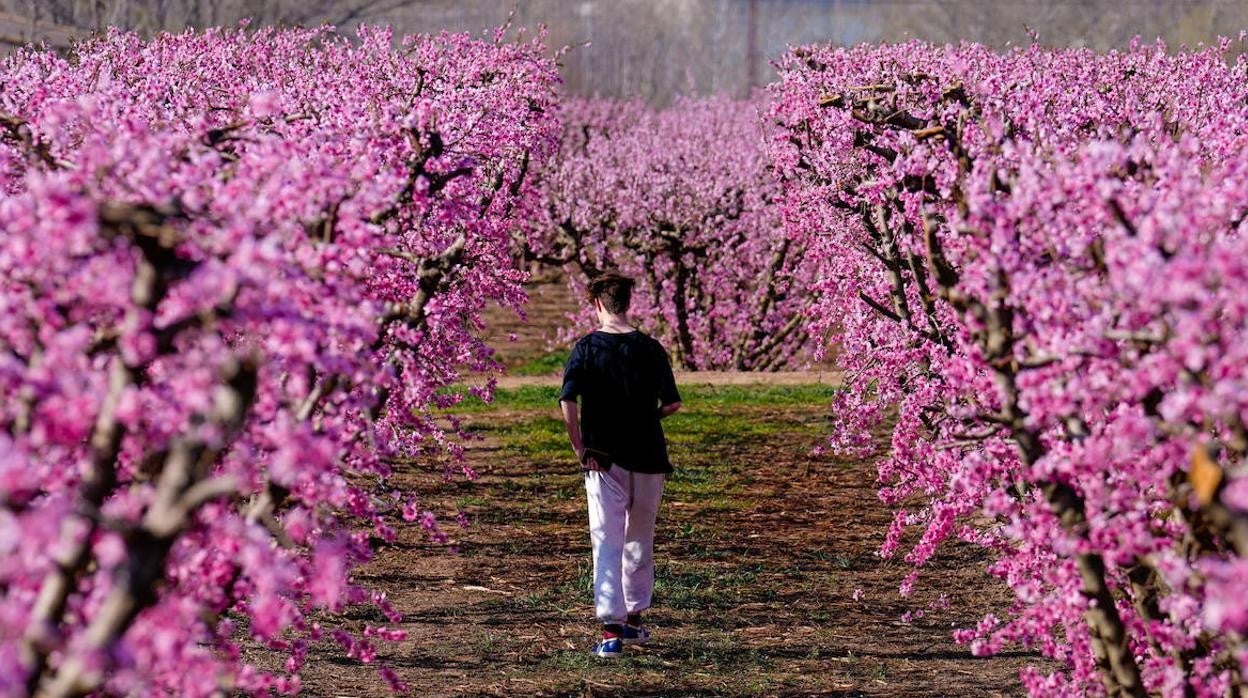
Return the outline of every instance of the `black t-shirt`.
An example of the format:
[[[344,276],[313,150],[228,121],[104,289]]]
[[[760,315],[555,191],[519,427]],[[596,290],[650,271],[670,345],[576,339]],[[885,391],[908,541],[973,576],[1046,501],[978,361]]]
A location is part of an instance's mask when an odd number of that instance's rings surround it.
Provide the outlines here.
[[[580,425],[584,447],[606,452],[613,463],[633,472],[650,473],[667,473],[672,471],[660,422],[659,407],[680,401],[667,353],[657,340],[639,331],[620,334],[596,331],[577,341],[565,368],[560,401],[576,402],[578,397],[582,398]]]

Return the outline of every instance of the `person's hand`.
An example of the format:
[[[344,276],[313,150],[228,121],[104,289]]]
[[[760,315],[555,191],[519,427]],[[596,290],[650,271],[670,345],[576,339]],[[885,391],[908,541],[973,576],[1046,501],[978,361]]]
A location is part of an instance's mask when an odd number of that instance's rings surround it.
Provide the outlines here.
[[[576,452],[582,467],[582,470],[587,472],[591,471],[596,472],[602,472],[602,469],[594,457],[591,456],[587,458],[585,455],[585,450],[583,449]]]

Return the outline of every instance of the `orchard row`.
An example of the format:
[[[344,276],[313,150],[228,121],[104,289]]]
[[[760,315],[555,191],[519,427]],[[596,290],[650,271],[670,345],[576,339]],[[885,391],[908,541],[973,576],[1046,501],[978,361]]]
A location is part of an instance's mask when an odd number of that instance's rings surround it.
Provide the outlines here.
[[[29,49],[5,58],[0,96],[0,386],[0,694],[295,692],[309,645],[325,636],[315,617],[364,603],[393,625],[401,616],[381,595],[352,583],[351,572],[406,519],[443,538],[435,515],[387,480],[396,463],[461,463],[451,384],[496,367],[479,336],[486,304],[522,307],[523,260],[560,264],[578,290],[588,274],[614,266],[640,279],[635,311],[689,369],[770,370],[795,365],[834,342],[848,382],[835,405],[834,448],[864,454],[880,421],[895,423],[890,453],[880,464],[881,496],[899,510],[883,551],[916,567],[904,594],[943,541],[957,537],[985,547],[1016,601],[956,636],[982,655],[1019,645],[1038,648],[1065,669],[1023,675],[1033,695],[1220,695],[1244,691],[1248,666],[1248,476],[1248,252],[1241,228],[1248,213],[1248,71],[1225,60],[1227,47],[1171,54],[1152,46],[1102,56],[1088,51],[904,45],[795,49],[782,61],[780,79],[755,100],[688,99],[662,110],[627,101],[561,99],[555,61],[540,38],[394,37],[369,28],[349,39],[324,29],[194,32],[146,40],[118,31],[81,44],[67,57]],[[331,633],[348,655],[367,662],[400,631],[370,624],[361,634]],[[252,642],[288,657],[282,671],[261,670],[243,657]]]
[[[1243,224],[1248,211],[1248,63],[1227,64],[1228,45],[1175,55],[1151,46],[1103,55],[1081,50],[1017,49],[1001,54],[973,44],[947,48],[911,43],[894,46],[798,50],[785,58],[770,106],[780,131],[773,142],[776,167],[787,183],[786,230],[820,266],[814,326],[836,330],[848,381],[835,406],[835,445],[851,452],[868,445],[867,430],[896,410],[890,453],[880,466],[881,496],[898,510],[882,554],[900,553],[918,571],[950,537],[981,545],[993,555],[989,570],[1013,589],[1015,602],[956,635],[980,655],[1019,645],[1036,648],[1065,667],[1056,673],[1023,672],[1031,695],[1244,695],[1248,668],[1248,471],[1248,245]]]

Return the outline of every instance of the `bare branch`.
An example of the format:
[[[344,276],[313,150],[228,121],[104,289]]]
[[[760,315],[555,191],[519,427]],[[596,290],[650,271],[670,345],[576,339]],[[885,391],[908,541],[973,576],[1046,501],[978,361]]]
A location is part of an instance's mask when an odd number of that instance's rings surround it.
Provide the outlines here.
[[[899,315],[883,306],[883,305],[873,299],[864,292],[860,290],[858,293],[859,298],[872,308],[885,317],[898,323],[903,323],[903,318]]]

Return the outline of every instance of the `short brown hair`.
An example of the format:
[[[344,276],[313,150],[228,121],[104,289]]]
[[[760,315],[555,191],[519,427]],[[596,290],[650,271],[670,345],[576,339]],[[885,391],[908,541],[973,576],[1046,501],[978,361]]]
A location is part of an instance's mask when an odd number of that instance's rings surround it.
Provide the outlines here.
[[[631,294],[635,281],[631,278],[615,271],[606,271],[591,278],[588,287],[589,299],[594,300],[599,300],[606,311],[617,314],[627,312],[631,303]]]

